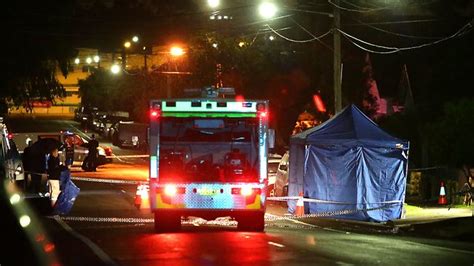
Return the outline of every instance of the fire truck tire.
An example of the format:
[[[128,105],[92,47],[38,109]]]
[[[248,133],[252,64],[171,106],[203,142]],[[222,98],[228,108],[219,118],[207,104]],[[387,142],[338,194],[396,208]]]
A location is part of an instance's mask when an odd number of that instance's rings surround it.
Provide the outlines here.
[[[243,215],[237,219],[238,223],[238,227],[237,225],[238,230],[243,231],[247,231],[260,232],[264,231],[265,223],[264,218],[264,214],[263,212],[260,212],[256,213],[247,213]]]
[[[176,213],[169,213],[155,212],[154,215],[154,223],[155,231],[159,233],[164,232],[172,232],[179,231],[181,228],[181,218],[180,214]]]

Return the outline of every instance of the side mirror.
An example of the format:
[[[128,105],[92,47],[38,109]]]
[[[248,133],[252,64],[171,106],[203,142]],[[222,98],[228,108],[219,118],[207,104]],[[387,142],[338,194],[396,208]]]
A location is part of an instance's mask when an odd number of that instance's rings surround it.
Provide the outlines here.
[[[273,149],[275,145],[275,130],[273,129],[268,129],[268,144],[270,149]]]

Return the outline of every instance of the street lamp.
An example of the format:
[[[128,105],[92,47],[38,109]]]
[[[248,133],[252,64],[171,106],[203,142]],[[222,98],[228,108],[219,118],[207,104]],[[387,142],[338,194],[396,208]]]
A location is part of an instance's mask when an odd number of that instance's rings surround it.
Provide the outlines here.
[[[275,16],[278,10],[276,5],[274,3],[270,2],[264,2],[259,5],[258,9],[260,16],[261,16],[265,19],[269,19]]]
[[[121,69],[119,65],[117,64],[113,64],[111,67],[111,71],[113,74],[117,74],[119,73]]]
[[[168,59],[167,69],[168,71],[166,78],[167,84],[167,98],[171,98],[172,94],[171,87],[171,76],[170,78],[171,70],[171,58],[176,58],[181,57],[185,53],[183,48],[179,47],[181,46],[174,45],[170,48],[169,52],[170,56]]]
[[[133,36],[132,41],[135,43],[137,43],[139,40],[138,36]]]
[[[182,48],[178,46],[172,46],[170,49],[170,54],[174,57],[178,57],[183,55],[184,53],[184,52],[183,48]]]
[[[131,46],[131,42],[130,41],[126,41],[124,44],[125,49],[126,48],[130,48]]]
[[[93,57],[93,61],[96,63],[98,63],[100,61],[100,57],[97,55],[96,55]]]
[[[80,59],[78,58],[77,57],[74,61],[75,64],[79,64],[80,63]]]
[[[220,4],[220,1],[218,0],[208,0],[207,2],[209,6],[209,7],[213,8],[217,8]]]
[[[89,64],[93,63],[92,62],[92,58],[91,57],[87,57],[86,59],[86,63]]]

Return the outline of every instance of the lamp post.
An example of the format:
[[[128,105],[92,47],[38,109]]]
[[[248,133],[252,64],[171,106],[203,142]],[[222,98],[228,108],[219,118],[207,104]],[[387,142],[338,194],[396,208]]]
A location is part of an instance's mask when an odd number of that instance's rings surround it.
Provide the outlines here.
[[[334,0],[334,7],[332,13],[318,12],[320,14],[326,15],[333,18],[333,24],[334,28],[333,33],[333,79],[334,101],[334,107],[335,113],[339,113],[342,109],[342,91],[341,87],[342,83],[342,73],[341,50],[341,38],[339,30],[341,23],[340,9],[339,8],[340,0]],[[278,11],[278,7],[273,3],[269,1],[260,4],[258,8],[259,13],[262,18],[267,19],[271,19],[276,15]]]
[[[122,50],[122,69],[126,69],[127,53],[127,49],[131,47],[131,42],[129,41],[125,41],[127,42],[124,42]]]
[[[185,53],[184,49],[182,47],[175,45],[174,45],[170,47],[168,61],[167,67],[168,73],[166,74],[167,88],[167,98],[171,98],[172,97],[171,84],[171,70],[172,72],[171,65],[172,59],[176,59],[184,55]]]
[[[334,22],[333,40],[334,50],[333,68],[334,96],[335,112],[336,114],[342,110],[342,79],[341,54],[341,42],[339,30],[340,26],[340,11],[338,7],[341,0],[335,0],[335,5],[333,10]]]

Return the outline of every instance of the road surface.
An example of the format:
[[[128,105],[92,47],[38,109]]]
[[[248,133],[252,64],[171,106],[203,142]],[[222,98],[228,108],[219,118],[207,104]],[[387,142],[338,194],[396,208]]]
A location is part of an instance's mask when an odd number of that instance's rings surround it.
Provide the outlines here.
[[[234,222],[226,218],[215,221],[207,221],[197,218],[184,220],[181,232],[156,234],[153,229],[153,221],[151,213],[147,210],[138,210],[134,204],[136,185],[132,181],[141,181],[148,174],[146,159],[125,158],[100,168],[96,173],[85,173],[77,169],[73,169],[73,176],[83,178],[73,181],[82,189],[69,215],[40,217],[46,232],[54,243],[55,251],[63,265],[474,265],[474,248],[472,242],[461,242],[415,237],[405,237],[387,232],[370,231],[357,233],[336,229],[326,222],[313,221],[311,224],[296,220],[288,219],[281,215],[286,211],[283,205],[273,203],[267,208],[265,232],[259,233],[238,231]],[[123,150],[114,147],[114,153],[122,155],[138,154],[139,151]],[[70,121],[55,121],[60,125],[76,124]]]

